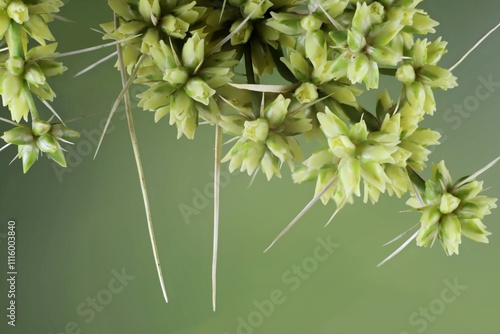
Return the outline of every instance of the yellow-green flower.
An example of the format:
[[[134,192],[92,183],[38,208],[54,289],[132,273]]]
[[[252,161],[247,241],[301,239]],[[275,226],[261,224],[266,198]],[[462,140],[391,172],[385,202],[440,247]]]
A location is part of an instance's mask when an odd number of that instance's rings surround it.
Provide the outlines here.
[[[454,183],[443,161],[433,167],[433,178],[425,182],[425,187],[420,190],[420,194],[407,201],[408,205],[423,213],[420,220],[421,224],[416,241],[418,246],[431,246],[436,239],[440,240],[447,255],[458,254],[462,235],[475,241],[488,244],[487,236],[491,234],[487,231],[482,221],[484,217],[489,214],[491,209],[496,208],[496,199],[480,195],[483,190],[483,183],[475,180],[475,177],[463,178]]]

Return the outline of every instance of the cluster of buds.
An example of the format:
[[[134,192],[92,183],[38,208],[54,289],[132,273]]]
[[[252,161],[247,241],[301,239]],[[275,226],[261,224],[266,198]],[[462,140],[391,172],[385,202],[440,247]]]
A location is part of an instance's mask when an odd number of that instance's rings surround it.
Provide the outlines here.
[[[258,118],[254,118],[253,114],[241,115],[232,115],[222,116],[221,128],[228,132],[240,138],[221,161],[223,162],[230,161],[229,168],[231,172],[240,167],[240,171],[246,171],[250,175],[254,173],[259,166],[269,180],[274,175],[280,176],[281,165],[286,162],[293,171],[295,161],[301,161],[303,156],[301,148],[294,136],[298,133],[303,133],[311,130],[310,120],[305,117],[304,113],[289,112],[289,106],[291,101],[280,94],[271,102],[263,107]]]
[[[129,71],[136,65],[141,55],[149,52],[149,47],[151,44],[156,45],[161,41],[167,41],[170,39],[184,40],[188,34],[198,28],[207,9],[210,3],[206,1],[205,6],[199,4],[204,2],[202,1],[178,0],[174,1],[156,0],[140,0],[136,1],[122,0],[108,0],[109,5],[113,11],[119,18],[119,24],[117,28],[114,21],[102,24],[100,25],[106,33],[105,39],[128,40],[123,45],[123,53],[124,63]]]
[[[30,109],[30,92],[42,100],[52,101],[56,95],[47,82],[47,78],[62,75],[67,68],[60,62],[50,59],[51,55],[55,54],[57,43],[54,43],[42,46],[37,46],[31,49],[26,53],[24,58],[19,56],[11,55],[4,51],[0,56],[6,60],[0,62],[0,94],[2,95],[3,105],[8,106],[11,113],[12,120],[19,122],[22,118],[27,122]]]
[[[149,87],[145,92],[139,95],[141,99],[139,106],[155,112],[155,121],[157,122],[166,115],[170,113],[170,124],[176,124],[178,129],[178,137],[184,135],[191,140],[194,136],[200,114],[205,120],[213,123],[220,113],[218,106],[214,98],[217,89],[227,84],[233,74],[231,70],[237,63],[234,59],[234,51],[220,52],[205,57],[205,40],[201,39],[198,33],[194,33],[194,35],[186,41],[178,55],[176,49],[166,44],[162,41],[155,45],[150,45],[149,52],[151,56],[140,68],[136,82],[145,84]]]
[[[433,173],[432,178],[426,181],[424,187],[415,195],[407,201],[408,205],[422,213],[420,220],[421,225],[416,238],[417,245],[426,247],[432,245],[436,239],[440,240],[447,255],[458,254],[462,235],[477,242],[488,243],[487,236],[491,234],[482,222],[484,216],[491,214],[490,210],[495,208],[497,199],[479,195],[483,190],[483,182],[475,180],[475,176],[460,179],[454,183],[443,161],[438,164],[433,165]]]
[[[14,22],[22,26],[23,31],[40,44],[45,46],[45,41],[55,41],[54,37],[48,27],[48,23],[53,21],[53,14],[59,12],[59,8],[65,4],[59,0],[41,0],[35,1],[13,0],[0,0],[0,39],[2,39],[7,33],[11,24]]]
[[[18,158],[22,160],[24,174],[26,173],[38,158],[40,152],[46,153],[48,157],[63,167],[66,167],[66,162],[63,150],[59,142],[66,142],[79,138],[79,133],[71,129],[60,123],[52,124],[42,121],[38,121],[33,123],[32,127],[24,126],[19,126],[4,132],[4,135],[1,137],[6,143],[18,146]]]
[[[251,175],[260,170],[270,179],[274,176],[280,177],[283,163],[289,166],[297,183],[316,179],[316,193],[326,205],[332,198],[339,209],[363,193],[364,201],[377,202],[382,193],[399,197],[409,193],[414,194],[415,175],[426,167],[431,147],[439,144],[440,133],[420,126],[426,115],[432,115],[436,110],[434,89],[446,90],[457,86],[456,79],[449,69],[438,66],[446,51],[446,43],[439,38],[433,41],[415,37],[434,33],[438,23],[417,5],[423,0],[389,0],[367,1],[331,0],[232,0],[209,3],[201,1],[138,0],[108,0],[119,21],[103,24],[107,39],[132,38],[122,43],[125,66],[129,72],[137,71],[135,83],[146,86],[139,104],[143,109],[155,112],[155,122],[170,113],[170,124],[176,124],[179,136],[193,138],[200,119],[210,124],[219,126],[225,134],[237,141],[221,161],[229,163],[230,172],[239,169]],[[362,106],[358,97],[366,90],[379,89],[380,75],[387,75],[402,85],[401,94],[395,101],[385,89],[381,91],[373,108]],[[321,147],[305,160],[298,136],[320,139]],[[278,85],[260,84],[267,73],[278,73],[283,81]],[[235,67],[243,60],[245,72],[240,78]]]
[[[435,165],[433,178],[424,183],[418,174],[426,168],[431,147],[439,144],[440,133],[421,126],[424,118],[437,112],[434,90],[449,90],[457,85],[451,70],[440,66],[447,44],[439,38],[433,41],[425,35],[434,33],[437,22],[418,6],[423,0],[380,0],[376,1],[346,0],[196,0],[107,0],[116,17],[113,21],[103,24],[104,38],[119,41],[121,54],[116,66],[130,76],[127,82],[142,86],[139,106],[154,113],[156,123],[169,114],[169,124],[177,126],[177,137],[193,138],[200,123],[216,126],[216,171],[224,163],[228,163],[231,173],[237,169],[254,175],[261,170],[269,180],[274,176],[281,177],[283,165],[290,166],[295,183],[316,180],[316,193],[312,201],[335,202],[337,211],[362,195],[365,202],[376,203],[382,194],[400,197],[411,193],[410,205],[423,213],[417,239],[418,246],[428,246],[437,238],[441,240],[447,254],[457,253],[462,234],[476,241],[485,242],[488,234],[482,221],[495,205],[495,200],[479,195],[483,184],[471,179],[462,179],[453,184],[443,164]],[[51,154],[41,136],[32,133],[27,142],[17,142],[29,152],[39,150]],[[402,86],[400,96],[396,100],[381,85],[380,75],[385,75]],[[367,90],[379,90],[378,98],[372,106],[363,106],[360,97]],[[319,141],[319,149],[305,156],[300,137]],[[235,144],[222,156],[222,133]],[[5,67],[10,76],[26,79],[26,73],[13,74]],[[16,114],[24,117],[26,107]],[[22,96],[13,90],[12,97]]]
[[[25,174],[37,159],[41,151],[61,166],[67,166],[60,142],[76,139],[79,135],[74,131],[61,124],[51,124],[41,119],[34,100],[35,97],[44,102],[53,100],[56,95],[48,83],[46,79],[63,74],[67,67],[52,58],[56,53],[57,43],[46,44],[47,41],[53,42],[54,38],[49,29],[47,24],[53,20],[53,14],[58,12],[64,2],[57,0],[23,1],[18,0],[1,0],[0,5],[0,38],[5,39],[8,48],[0,53],[0,92],[4,106],[8,106],[12,122],[16,127],[5,132],[1,138],[9,145],[18,145],[18,156],[22,161]],[[29,36],[39,44],[29,49]],[[30,123],[30,125],[20,124],[21,120]]]

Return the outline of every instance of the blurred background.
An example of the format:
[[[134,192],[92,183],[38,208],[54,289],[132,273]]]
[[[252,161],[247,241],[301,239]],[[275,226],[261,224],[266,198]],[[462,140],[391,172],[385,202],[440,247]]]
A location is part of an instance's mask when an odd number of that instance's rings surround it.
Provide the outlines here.
[[[213,128],[201,125],[194,141],[176,138],[176,130],[166,119],[154,125],[153,114],[134,108],[134,115],[151,201],[155,232],[170,300],[168,305],[163,300],[154,265],[137,174],[123,109],[117,114],[96,160],[92,158],[105,118],[121,88],[119,75],[110,62],[83,76],[72,78],[78,71],[115,50],[107,50],[63,59],[70,71],[50,83],[59,96],[53,105],[65,119],[89,116],[70,124],[82,133],[81,139],[68,152],[68,168],[63,170],[44,157],[24,176],[19,159],[9,165],[16,152],[12,147],[0,153],[0,287],[0,333],[87,334],[115,333],[186,334],[203,333],[238,334],[303,334],[412,333],[500,334],[500,255],[500,210],[484,220],[492,234],[489,246],[463,239],[459,256],[447,257],[438,243],[431,249],[418,248],[414,243],[380,269],[375,266],[400,244],[381,245],[415,224],[420,216],[403,212],[405,199],[383,197],[376,207],[359,201],[344,208],[329,227],[322,228],[335,207],[318,204],[267,254],[261,253],[312,197],[314,184],[294,185],[288,172],[268,183],[260,173],[251,187],[246,174],[229,175],[225,164],[222,177],[217,313],[211,311],[212,190]],[[500,32],[495,33],[455,71],[460,87],[437,94],[438,112],[425,123],[443,134],[442,144],[431,155],[432,163],[444,159],[455,178],[470,174],[500,155],[500,65]],[[499,22],[500,2],[495,0],[469,1],[440,0],[421,4],[440,25],[432,39],[442,36],[450,45],[442,66],[451,66],[485,33]],[[51,26],[62,52],[101,44],[101,35],[89,29],[113,18],[105,0],[71,0],[60,14],[75,23],[56,22]],[[6,232],[9,219],[17,222],[17,327],[6,326]],[[500,164],[481,176],[490,197],[500,197]],[[478,91],[489,93],[487,98],[478,98]],[[10,127],[1,123],[1,133]]]

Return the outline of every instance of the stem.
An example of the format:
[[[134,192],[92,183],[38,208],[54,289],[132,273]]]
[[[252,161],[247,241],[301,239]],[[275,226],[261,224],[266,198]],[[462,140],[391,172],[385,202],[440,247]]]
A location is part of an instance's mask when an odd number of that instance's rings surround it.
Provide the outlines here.
[[[157,272],[165,301],[168,303],[168,299],[165,286],[154,233],[152,222],[152,218],[144,172],[140,156],[137,138],[131,110],[130,97],[128,90],[128,88],[124,95],[124,99],[128,125],[138,174],[143,198],[151,244],[155,261]],[[127,87],[127,81],[121,45],[117,43],[117,49],[122,84],[123,88]],[[116,13],[114,19],[115,23],[115,27],[118,27],[118,21]]]
[[[11,22],[8,29],[8,33],[6,37],[7,45],[8,43],[10,57],[15,57],[24,58],[25,57],[21,33],[21,26],[15,21],[11,20]]]
[[[251,53],[252,53],[251,43],[249,41],[245,46],[245,51],[244,55],[245,59],[245,66],[247,82],[249,84],[256,84],[257,82],[254,71],[253,66],[252,57]],[[254,92],[250,92],[252,99],[252,104],[254,112],[255,117],[258,118],[260,117],[260,104],[259,99]]]
[[[21,26],[16,21],[11,20],[6,37],[7,44],[9,48],[9,54],[11,58],[15,57],[25,59],[25,55],[21,32]],[[34,122],[40,119],[38,111],[32,94],[28,86],[27,82],[23,79],[23,89],[26,96],[28,105],[32,116],[32,121]]]
[[[247,83],[250,84],[256,84],[255,75],[253,67],[251,51],[251,45],[249,42],[245,47],[245,64]]]

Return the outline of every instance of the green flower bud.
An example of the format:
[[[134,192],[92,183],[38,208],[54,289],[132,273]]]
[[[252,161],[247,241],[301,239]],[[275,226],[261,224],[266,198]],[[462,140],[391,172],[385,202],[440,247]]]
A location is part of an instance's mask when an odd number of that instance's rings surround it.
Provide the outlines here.
[[[261,5],[260,6],[261,1],[259,0],[247,0],[243,5],[241,9],[241,12],[245,18],[246,17],[248,16],[258,7],[259,7],[254,13],[252,17],[252,19],[263,18],[268,9],[272,7],[273,3],[269,0],[265,0],[263,4]]]
[[[324,32],[320,30],[312,33],[308,33],[305,38],[305,53],[306,57],[310,60],[314,67],[319,67],[326,63],[328,54],[327,50],[325,37]]]
[[[486,230],[486,226],[478,219],[468,219],[470,220],[465,220],[461,222],[461,231],[464,236],[468,238],[477,242],[485,243],[489,243],[487,236],[492,234]]]
[[[461,201],[460,199],[456,197],[449,193],[445,193],[441,198],[440,207],[439,207],[442,214],[448,214],[453,212],[459,205]]]
[[[347,73],[348,78],[353,84],[362,82],[365,77],[370,69],[370,61],[367,55],[363,53],[359,53],[352,56],[348,64]]]
[[[399,33],[405,26],[398,20],[393,20],[374,26],[370,33],[370,40],[372,46],[384,46],[390,43]]]
[[[347,136],[341,135],[337,137],[328,140],[328,144],[332,153],[339,158],[344,159],[350,159],[356,157],[356,146]]]
[[[437,224],[432,224],[434,225],[425,226],[421,226],[418,233],[416,238],[416,242],[417,246],[421,247],[425,247],[429,246],[436,237],[438,232],[439,232],[439,225]]]
[[[418,77],[420,81],[425,85],[432,87],[436,87],[445,90],[456,87],[457,86],[456,79],[449,70],[433,65],[424,65],[418,72]]]
[[[281,93],[277,98],[266,107],[264,111],[264,114],[267,119],[269,123],[269,128],[276,128],[280,126],[283,122],[288,112],[288,107],[291,101],[290,99],[285,99]]]
[[[442,183],[448,190],[451,187],[453,183],[451,175],[445,164],[443,160],[437,164],[433,165],[433,178],[436,184]]]
[[[196,109],[193,104],[193,100],[182,90],[178,90],[171,96],[170,109],[170,118],[169,123],[177,125],[178,132],[177,137],[180,138],[183,134],[189,139],[193,139],[198,122],[198,113]]]
[[[59,148],[59,146],[57,142],[52,135],[48,134],[44,134],[37,139],[36,143],[39,149],[43,152],[48,153],[52,153],[56,152]]]
[[[279,177],[281,177],[280,170],[280,160],[275,156],[268,150],[267,149],[261,161],[261,168],[263,173],[266,174],[267,179],[269,180],[273,177],[272,176],[276,174]]]
[[[360,193],[361,171],[361,164],[359,160],[353,159],[344,159],[339,163],[338,170],[338,176],[339,184],[343,189],[346,196],[351,196],[354,192],[358,197]]]
[[[367,52],[372,60],[376,61],[378,65],[389,66],[396,66],[402,59],[400,54],[396,52],[392,49],[386,46],[380,46],[376,47],[371,47],[367,48]]]
[[[189,77],[189,74],[186,68],[182,67],[175,67],[177,68],[167,69],[164,72],[163,80],[167,81],[168,82],[175,87],[180,87],[184,85],[187,81]]]
[[[253,24],[251,24],[248,20],[231,38],[231,45],[238,45],[247,43],[251,36],[253,31]],[[243,22],[243,18],[235,21],[232,25],[230,29],[230,33],[231,33],[236,29],[240,26],[239,25]]]
[[[139,0],[138,8],[140,13],[146,21],[150,21],[151,22],[156,26],[158,22],[158,20],[161,14],[161,9],[160,5],[159,0]]]
[[[368,136],[368,130],[365,122],[364,121],[360,121],[352,126],[349,131],[349,138],[354,141],[356,142],[360,142],[366,140]]]
[[[24,67],[25,63],[23,58],[13,56],[15,57],[10,57],[5,63],[5,67],[9,72],[10,73],[15,76],[20,76],[24,71]]]
[[[417,34],[422,34],[435,33],[435,31],[434,27],[440,24],[436,21],[432,19],[426,14],[418,13],[418,12],[413,15],[412,22],[412,28],[416,29]]]
[[[367,89],[376,89],[378,88],[379,80],[379,76],[380,76],[377,63],[374,61],[369,61],[369,66],[368,71],[363,80]]]
[[[352,28],[363,34],[367,32],[371,25],[370,10],[366,3],[362,3],[358,2],[356,5],[356,10],[354,16],[352,20]]]
[[[347,39],[347,32],[345,31],[340,31],[336,30],[334,31],[330,31],[328,34],[330,38],[331,38],[335,45],[342,45],[346,43]]]
[[[271,17],[266,23],[268,26],[286,35],[290,36],[294,36],[298,35],[302,33],[300,16],[294,13],[279,13],[271,12],[272,19]]]
[[[359,160],[365,163],[373,163],[371,162],[380,163],[394,163],[394,159],[390,156],[397,150],[397,147],[392,147],[388,148],[376,142],[366,141],[358,147],[358,156]]]
[[[300,22],[301,26],[305,31],[310,32],[314,32],[320,29],[322,25],[322,21],[315,16],[310,14],[302,18]]]
[[[22,1],[14,0],[15,1],[11,1],[7,8],[7,12],[8,16],[19,24],[22,24],[26,22],[30,19],[28,6]]]
[[[55,152],[51,152],[47,153],[48,157],[50,158],[61,166],[63,167],[67,167],[66,159],[65,158],[64,151],[59,147]]]
[[[415,81],[416,76],[415,71],[412,65],[406,64],[398,68],[396,72],[396,79],[403,83],[408,84],[409,84]]]
[[[51,128],[50,132],[53,137],[57,139],[71,140],[75,140],[79,138],[80,137],[80,133],[68,127],[61,124],[53,124]]]
[[[26,173],[36,161],[38,157],[39,150],[37,146],[34,144],[30,144],[32,145],[22,145],[18,146],[18,157],[22,159],[23,168],[23,172]]]
[[[268,138],[269,130],[269,124],[267,119],[260,118],[253,121],[245,121],[244,128],[243,137],[250,139],[254,142],[263,143]]]
[[[50,131],[51,127],[51,126],[48,122],[39,120],[35,122],[34,122],[32,127],[32,131],[34,135],[39,136],[41,136],[45,134]]]
[[[305,82],[309,81],[311,75],[312,67],[310,63],[306,60],[302,54],[294,50],[290,49],[289,52],[289,61],[285,58],[281,58],[281,59],[299,81]]]
[[[460,221],[456,215],[452,214],[447,214],[441,218],[440,231],[441,241],[447,255],[458,254],[459,250],[459,246],[461,242],[461,225]]]
[[[430,226],[434,225],[438,223],[441,217],[441,213],[437,207],[431,206],[432,207],[428,207],[424,210],[420,219],[420,222],[423,228],[426,228]]]
[[[318,113],[317,116],[322,132],[329,138],[336,138],[341,135],[346,135],[349,133],[349,129],[345,123],[338,117],[330,111],[328,107],[325,109],[325,113]]]
[[[411,55],[413,64],[415,68],[419,68],[423,66],[427,63],[427,40],[422,40],[418,39],[413,45],[411,51]]]
[[[382,165],[378,163],[368,163],[366,164],[362,164],[361,174],[365,182],[374,187],[381,193],[385,192],[387,183],[391,183],[391,181],[386,174]]]
[[[425,99],[425,92],[424,88],[422,84],[418,82],[412,82],[412,83],[405,85],[405,91],[407,99],[410,105],[417,110],[423,110],[424,103]]]
[[[192,77],[186,84],[184,88],[187,95],[191,98],[205,105],[209,104],[210,97],[214,95],[216,91],[206,84],[201,78],[197,77]]]
[[[25,72],[24,77],[27,82],[35,86],[36,87],[42,86],[46,83],[46,79],[44,73],[36,63],[34,63],[29,66]]]
[[[347,36],[347,41],[349,48],[352,52],[358,52],[362,50],[366,45],[366,40],[363,34],[359,32],[356,30],[349,30]]]
[[[378,2],[374,2],[369,5],[370,19],[372,24],[378,24],[382,22],[384,18],[385,14],[385,9],[383,5]]]
[[[483,189],[483,182],[477,181],[472,181],[466,183],[455,189],[452,189],[451,193],[462,200],[467,200],[476,197]]]
[[[19,126],[4,132],[4,134],[1,138],[7,143],[17,145],[23,145],[30,144],[34,142],[34,137],[32,132],[31,129],[25,126]]]
[[[270,133],[266,141],[266,145],[271,152],[276,156],[283,162],[293,158],[288,143],[282,135],[273,133]]]
[[[161,18],[161,30],[169,36],[176,38],[182,39],[186,37],[186,34],[189,29],[189,23],[188,23],[177,17],[171,15],[167,15]]]
[[[182,50],[182,60],[184,65],[188,70],[193,71],[201,64],[204,59],[204,40],[200,38],[198,33],[195,33],[192,37],[187,40]]]
[[[259,167],[265,152],[265,145],[262,143],[257,143],[250,140],[243,143],[243,148],[244,156],[241,165],[241,171],[247,171],[248,175],[253,174],[255,170]]]
[[[441,41],[441,37],[429,45],[427,47],[427,63],[431,65],[436,65],[441,59],[443,55],[447,53],[446,46],[447,46],[447,42]]]
[[[325,166],[332,164],[335,160],[335,158],[332,154],[328,149],[323,149],[313,153],[304,163],[308,168],[309,171],[319,170]]]
[[[296,89],[294,93],[294,97],[297,99],[299,103],[304,104],[310,103],[316,101],[318,98],[318,93],[316,85],[312,83],[308,82],[304,82]]]

